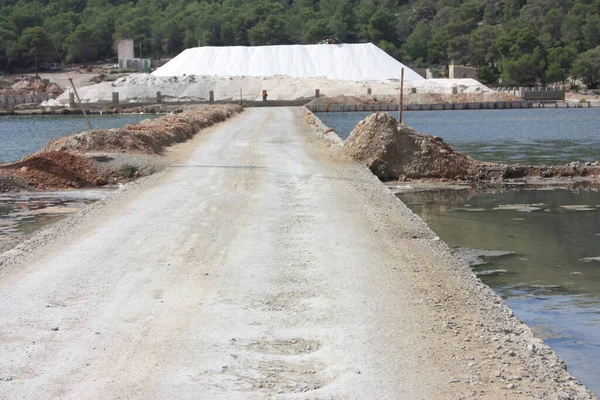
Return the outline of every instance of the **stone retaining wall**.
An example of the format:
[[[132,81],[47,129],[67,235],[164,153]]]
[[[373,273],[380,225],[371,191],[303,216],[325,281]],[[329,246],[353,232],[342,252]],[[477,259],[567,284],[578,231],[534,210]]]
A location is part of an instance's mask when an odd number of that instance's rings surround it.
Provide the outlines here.
[[[503,109],[558,108],[599,108],[600,104],[590,103],[572,103],[568,102],[548,103],[536,103],[525,101],[513,101],[511,102],[484,102],[462,103],[428,104],[409,104],[403,106],[403,110],[408,111],[452,110],[468,110],[491,109]],[[393,103],[379,103],[375,104],[353,104],[307,105],[306,107],[313,112],[343,112],[366,111],[398,111],[398,105]]]
[[[52,94],[42,93],[33,93],[35,94],[17,95],[0,95],[0,108],[9,109],[17,106],[23,104],[40,104],[44,101],[51,99],[55,99],[57,97]]]

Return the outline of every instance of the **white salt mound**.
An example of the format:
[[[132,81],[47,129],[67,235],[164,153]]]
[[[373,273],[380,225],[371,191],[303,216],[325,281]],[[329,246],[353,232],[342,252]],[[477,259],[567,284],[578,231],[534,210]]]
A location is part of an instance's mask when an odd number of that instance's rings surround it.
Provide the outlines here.
[[[405,68],[404,75],[406,81],[420,81],[425,79],[414,71],[390,56],[372,43],[353,44],[289,45],[245,47],[241,46],[229,47],[205,47],[191,48],[184,51],[162,67],[153,72],[153,76],[181,76],[186,75],[209,76],[232,76],[269,77],[281,75],[300,78],[323,77],[332,80],[371,81],[381,81],[400,78],[401,68]]]
[[[405,70],[405,93],[414,89],[413,96],[425,96],[431,93],[439,94],[464,93],[489,93],[490,89],[473,79],[425,79],[371,43],[363,44],[260,46],[256,47],[203,47],[188,49],[151,74],[134,74],[116,80],[80,88],[79,93],[83,103],[110,102],[114,92],[118,93],[120,102],[151,102],[156,100],[156,94],[160,91],[163,102],[192,101],[205,101],[209,99],[209,92],[213,92],[216,101],[238,101],[241,97],[245,100],[261,101],[263,91],[267,91],[269,100],[308,100],[314,97],[317,88],[324,97],[347,96],[365,96],[370,89],[373,96],[397,96],[399,92],[401,69]],[[68,103],[68,93],[64,92],[58,99],[62,104]]]

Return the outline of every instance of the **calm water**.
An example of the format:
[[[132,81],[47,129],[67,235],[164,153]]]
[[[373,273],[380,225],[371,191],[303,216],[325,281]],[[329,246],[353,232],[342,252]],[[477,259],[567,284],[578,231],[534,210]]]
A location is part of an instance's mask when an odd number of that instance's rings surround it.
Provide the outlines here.
[[[482,194],[471,191],[447,191],[399,194],[400,199],[424,219],[435,232],[452,247],[469,247],[475,249],[511,251],[515,253],[506,256],[482,258],[487,263],[473,267],[477,274],[497,270],[496,275],[480,275],[483,281],[501,295],[519,318],[525,322],[559,354],[574,375],[592,390],[600,395],[600,261],[600,195],[597,188],[575,190],[509,190],[499,193]]]
[[[44,226],[59,220],[70,214],[78,211],[86,205],[101,199],[112,193],[113,189],[92,189],[88,190],[78,190],[58,192],[19,193],[5,194],[0,194],[0,254],[25,236]]]
[[[87,126],[83,116],[56,116],[0,116],[0,163],[4,163],[18,160],[25,156],[41,149],[52,139],[77,133],[87,130]],[[136,124],[145,119],[157,117],[153,115],[112,115],[98,116],[90,116],[91,123],[94,129],[101,129],[121,127],[127,124]]]
[[[457,150],[464,152],[476,159],[487,161],[534,164],[562,164],[573,161],[595,161],[600,159],[600,109],[549,109],[531,110],[485,110],[404,112],[404,122],[421,132],[442,137],[449,144]],[[317,113],[323,122],[333,129],[344,139],[348,136],[358,122],[372,113],[368,112],[354,112],[352,113]]]

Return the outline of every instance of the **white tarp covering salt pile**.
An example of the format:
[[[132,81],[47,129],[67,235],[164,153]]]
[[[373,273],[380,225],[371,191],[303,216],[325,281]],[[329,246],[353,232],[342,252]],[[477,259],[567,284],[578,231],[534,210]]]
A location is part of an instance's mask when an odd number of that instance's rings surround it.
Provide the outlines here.
[[[406,81],[414,81],[425,80],[419,74],[393,58],[372,43],[356,44],[286,45],[246,47],[239,46],[229,47],[201,47],[188,49],[154,72],[154,76],[182,76],[186,75],[267,77],[280,75],[299,78],[322,77],[332,80],[369,81],[381,81],[400,78],[401,68],[405,69],[404,76]]]

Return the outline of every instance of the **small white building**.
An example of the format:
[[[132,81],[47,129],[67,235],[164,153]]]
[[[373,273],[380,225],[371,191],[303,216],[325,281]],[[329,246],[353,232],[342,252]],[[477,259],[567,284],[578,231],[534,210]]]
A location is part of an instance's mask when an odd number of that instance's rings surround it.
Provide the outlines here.
[[[135,59],[134,48],[134,40],[129,38],[125,38],[118,41],[117,47],[118,53],[118,61],[121,66],[121,60]]]

